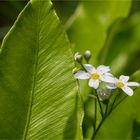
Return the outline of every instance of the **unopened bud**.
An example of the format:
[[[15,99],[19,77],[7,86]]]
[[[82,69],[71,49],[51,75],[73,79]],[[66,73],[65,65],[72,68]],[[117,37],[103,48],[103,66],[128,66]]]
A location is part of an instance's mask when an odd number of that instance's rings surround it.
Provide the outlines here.
[[[84,57],[87,62],[90,60],[91,56],[91,51],[87,50],[86,50],[84,54]]]
[[[75,60],[79,63],[81,63],[83,58],[81,54],[79,52],[75,53],[75,57],[74,55]]]
[[[109,99],[111,95],[111,90],[106,88],[99,88],[97,91],[97,93],[99,97],[100,101],[103,101],[101,102],[106,103]]]

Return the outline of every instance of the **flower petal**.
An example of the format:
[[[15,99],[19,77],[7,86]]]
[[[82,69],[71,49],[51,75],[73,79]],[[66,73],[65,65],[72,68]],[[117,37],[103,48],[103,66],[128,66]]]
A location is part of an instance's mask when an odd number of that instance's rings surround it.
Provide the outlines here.
[[[107,83],[106,85],[107,89],[116,89],[117,88],[115,84],[113,83]]]
[[[108,66],[101,65],[97,67],[97,70],[101,72],[101,73],[105,73],[110,71],[110,70],[109,66]]]
[[[89,64],[84,64],[84,67],[88,72],[92,74],[92,73],[96,72],[96,71],[95,67]]]
[[[121,89],[128,95],[131,96],[133,95],[133,90],[130,88],[126,86]]]
[[[105,75],[114,77],[113,74],[112,74],[108,72],[106,73],[105,74]]]
[[[119,80],[126,83],[129,79],[129,76],[127,76],[121,75],[119,78]]]
[[[99,80],[90,79],[88,84],[89,86],[95,88],[93,89],[97,89],[99,86]]]
[[[115,78],[112,76],[104,75],[103,74],[100,78],[101,81],[109,83],[114,83],[115,85],[116,81]]]
[[[90,75],[87,73],[81,70],[78,71],[78,72],[74,74],[74,77],[78,79],[89,79]]]
[[[140,84],[136,82],[129,82],[125,84],[128,86],[140,86]]]

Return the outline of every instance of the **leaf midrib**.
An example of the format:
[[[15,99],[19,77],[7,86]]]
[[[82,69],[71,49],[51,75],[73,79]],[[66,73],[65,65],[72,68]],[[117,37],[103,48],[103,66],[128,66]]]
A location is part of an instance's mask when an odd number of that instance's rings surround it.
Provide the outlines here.
[[[39,19],[40,15],[40,0],[38,0],[38,7],[37,14],[36,18],[37,17],[36,23],[37,25],[36,24],[37,29],[36,27],[37,32],[36,35],[37,33],[36,42],[36,47],[37,45],[36,49],[35,60],[34,58],[35,62],[33,70],[33,77],[31,89],[30,95],[29,106],[27,115],[27,119],[24,132],[23,136],[23,140],[26,140],[27,138],[28,131],[29,129],[30,122],[32,114],[32,109],[34,98],[34,94],[36,82],[37,73],[38,69],[38,60],[39,54],[38,56],[39,52],[39,45],[40,47],[39,43],[40,45],[39,41],[40,39],[39,40],[40,34],[40,17]],[[31,3],[30,1],[27,5],[31,4]]]

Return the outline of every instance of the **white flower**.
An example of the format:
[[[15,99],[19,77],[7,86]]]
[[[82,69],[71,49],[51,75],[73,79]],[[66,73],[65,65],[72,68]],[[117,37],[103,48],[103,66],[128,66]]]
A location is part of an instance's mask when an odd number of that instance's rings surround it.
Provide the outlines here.
[[[140,84],[136,82],[128,82],[129,78],[129,76],[127,76],[121,75],[118,80],[116,77],[114,83],[113,82],[107,85],[107,88],[111,89],[120,88],[128,95],[131,96],[133,95],[133,90],[128,86],[140,86]]]
[[[75,78],[80,79],[89,79],[89,83],[88,84],[89,86],[95,88],[96,90],[99,86],[100,81],[102,81],[110,83],[114,82],[114,78],[110,72],[109,74],[110,68],[107,66],[101,65],[97,67],[97,69],[93,66],[89,64],[85,64],[83,65],[87,72],[80,70],[75,74]]]

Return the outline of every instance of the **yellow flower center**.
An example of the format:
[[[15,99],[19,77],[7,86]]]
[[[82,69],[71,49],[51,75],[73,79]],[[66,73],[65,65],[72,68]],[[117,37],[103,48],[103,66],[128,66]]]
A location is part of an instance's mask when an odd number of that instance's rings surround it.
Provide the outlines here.
[[[120,88],[124,87],[124,83],[122,82],[117,82],[117,87]]]
[[[91,75],[91,78],[96,80],[99,79],[100,75],[97,73],[95,73]]]

